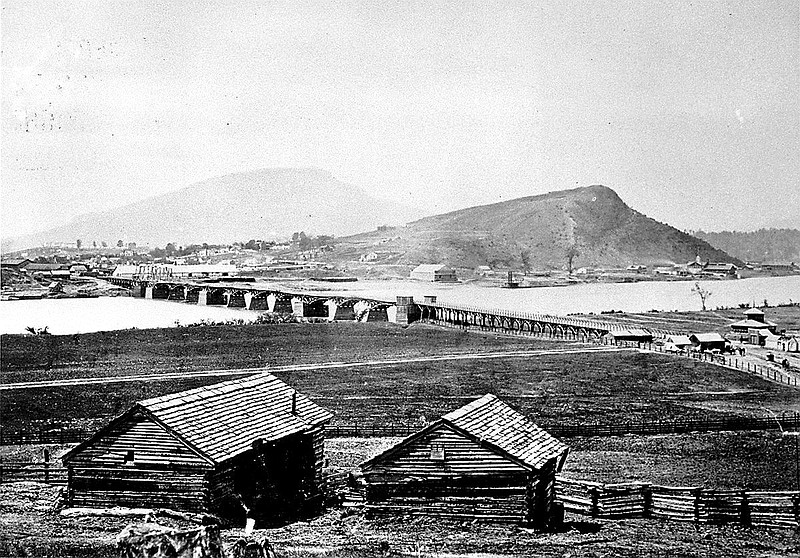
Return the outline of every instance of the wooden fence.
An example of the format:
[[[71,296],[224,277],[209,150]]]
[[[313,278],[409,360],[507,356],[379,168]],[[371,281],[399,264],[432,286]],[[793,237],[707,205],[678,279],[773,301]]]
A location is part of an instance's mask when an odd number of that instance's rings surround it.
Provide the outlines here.
[[[677,357],[681,357],[700,362],[706,362],[757,375],[784,385],[794,387],[798,386],[797,376],[800,372],[796,368],[793,375],[788,374],[778,363],[764,364],[753,363],[741,356],[725,354],[715,354],[706,352],[690,351],[665,351],[662,345],[651,343],[643,343],[627,341],[620,341],[612,344],[619,347],[632,348],[666,354]]]
[[[557,477],[557,498],[568,512],[602,518],[613,519],[647,517],[668,520],[712,524],[736,523],[746,525],[800,528],[800,491],[768,492],[740,490],[717,490],[698,487],[674,487],[637,483],[607,484]]]
[[[60,461],[40,462],[11,461],[3,460],[0,463],[0,483],[17,482],[23,481],[40,482],[51,484],[66,484],[67,480],[67,469],[61,465]]]

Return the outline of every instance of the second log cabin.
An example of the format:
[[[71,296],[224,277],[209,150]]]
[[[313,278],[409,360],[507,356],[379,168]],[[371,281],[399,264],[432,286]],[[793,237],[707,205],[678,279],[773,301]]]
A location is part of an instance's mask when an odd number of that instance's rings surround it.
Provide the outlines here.
[[[366,508],[370,515],[425,515],[449,518],[525,524],[542,529],[558,526],[561,514],[555,507],[555,475],[562,470],[569,448],[492,394],[488,394],[446,415],[379,455],[363,463],[360,472],[366,493]]]

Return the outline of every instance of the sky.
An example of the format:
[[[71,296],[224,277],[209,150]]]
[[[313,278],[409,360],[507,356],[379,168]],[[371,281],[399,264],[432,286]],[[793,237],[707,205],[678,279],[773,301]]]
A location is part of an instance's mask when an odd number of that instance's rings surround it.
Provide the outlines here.
[[[0,147],[0,199],[3,237],[52,228],[78,215],[122,205],[227,173],[273,167],[318,167],[377,196],[414,206],[427,214],[592,184],[609,185],[634,209],[684,230],[752,230],[763,226],[800,226],[800,5],[797,1],[499,2],[419,2],[85,1],[2,2],[2,143]]]

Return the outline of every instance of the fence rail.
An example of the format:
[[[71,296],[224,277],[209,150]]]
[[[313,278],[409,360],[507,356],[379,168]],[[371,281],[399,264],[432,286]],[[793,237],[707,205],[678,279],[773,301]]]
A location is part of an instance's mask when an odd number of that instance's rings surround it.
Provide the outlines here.
[[[734,523],[772,527],[800,528],[800,491],[771,492],[738,490],[717,490],[698,487],[676,487],[653,485],[646,483],[607,484],[557,477],[557,498],[568,512],[602,518],[614,519],[648,517],[679,521],[712,524]]]
[[[42,482],[52,484],[67,484],[67,470],[57,461],[43,462],[8,461],[4,460],[0,462],[0,483],[27,481],[38,482]]]

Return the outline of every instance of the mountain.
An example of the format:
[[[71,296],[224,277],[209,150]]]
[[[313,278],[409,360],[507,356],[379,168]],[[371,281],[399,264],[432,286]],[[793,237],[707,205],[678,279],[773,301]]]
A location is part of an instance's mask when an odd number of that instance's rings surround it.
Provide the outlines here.
[[[704,260],[742,263],[704,241],[647,217],[627,206],[611,188],[596,185],[464,209],[421,219],[405,226],[388,231],[377,231],[342,239],[337,246],[339,257],[374,251],[381,256],[380,263],[414,265],[420,263],[445,263],[454,267],[471,268],[481,265],[496,267],[554,269],[566,268],[568,252],[575,254],[572,267],[683,263],[692,260],[698,255]]]
[[[111,246],[119,240],[162,247],[169,242],[180,244],[208,242],[217,243],[256,239],[272,240],[290,238],[293,232],[304,231],[309,234],[348,235],[386,224],[405,223],[412,215],[412,211],[395,203],[372,198],[359,188],[339,181],[329,173],[318,169],[265,169],[226,175],[200,182],[169,193],[106,211],[84,215],[62,226],[47,231],[9,239],[10,249],[20,249],[55,242],[73,242],[80,238],[85,245],[106,240]]]
[[[720,232],[696,232],[695,236],[712,244],[742,260],[766,263],[779,263],[800,262],[800,230],[785,228],[779,229],[762,229],[751,232],[724,231]]]

